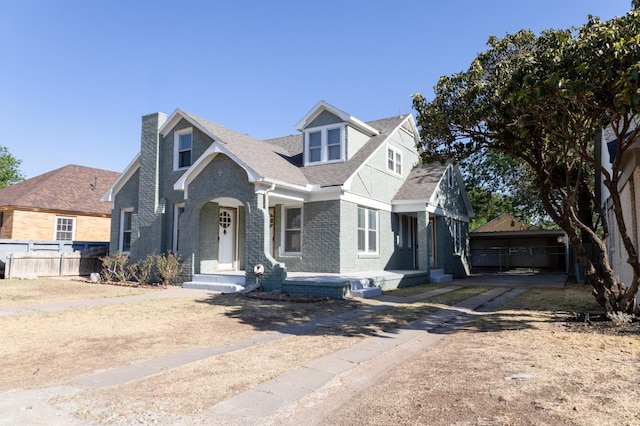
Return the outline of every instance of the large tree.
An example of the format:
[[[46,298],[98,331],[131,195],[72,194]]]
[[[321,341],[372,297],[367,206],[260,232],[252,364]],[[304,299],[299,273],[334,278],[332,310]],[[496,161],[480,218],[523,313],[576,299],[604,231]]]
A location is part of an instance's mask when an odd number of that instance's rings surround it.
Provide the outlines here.
[[[421,133],[423,161],[460,161],[484,150],[502,153],[526,167],[539,198],[551,219],[564,230],[598,302],[610,312],[634,312],[637,308],[635,297],[640,283],[640,265],[637,249],[629,235],[629,224],[625,222],[618,189],[623,159],[640,133],[640,127],[635,126],[640,107],[640,15],[635,6],[627,15],[606,21],[590,16],[587,23],[577,29],[549,30],[537,35],[527,29],[500,38],[490,37],[488,49],[477,56],[467,71],[439,78],[432,101],[419,94],[414,95],[414,104]],[[609,228],[595,192],[596,170],[602,175],[603,184],[609,189],[615,220],[634,276],[631,283],[620,283],[610,265],[605,243]],[[611,166],[612,172],[602,165],[597,152],[598,136],[603,128],[613,128],[616,157]]]
[[[0,146],[0,189],[10,185],[24,180],[24,176],[19,168],[21,161],[12,155],[5,146]]]
[[[484,149],[471,155],[460,163],[468,194],[474,210],[474,215],[469,226],[471,232],[503,213],[509,213],[525,223],[532,224],[544,228],[554,228],[558,226],[550,222],[539,199],[531,196],[533,190],[528,168],[519,161],[498,151]]]

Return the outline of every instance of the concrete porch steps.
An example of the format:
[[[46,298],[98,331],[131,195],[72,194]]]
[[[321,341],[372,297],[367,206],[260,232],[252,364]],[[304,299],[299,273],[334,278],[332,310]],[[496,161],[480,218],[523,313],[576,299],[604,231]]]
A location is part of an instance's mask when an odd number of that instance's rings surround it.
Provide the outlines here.
[[[231,293],[240,292],[245,289],[245,278],[244,274],[228,274],[221,273],[217,274],[194,274],[191,281],[182,283],[183,288],[198,289],[216,291],[224,293]]]
[[[450,274],[445,274],[443,269],[433,269],[430,271],[429,282],[432,283],[445,283],[453,281],[453,276]]]
[[[372,280],[366,278],[350,280],[350,290],[351,296],[355,297],[366,298],[373,298],[382,295],[382,289],[379,287],[373,286]]]

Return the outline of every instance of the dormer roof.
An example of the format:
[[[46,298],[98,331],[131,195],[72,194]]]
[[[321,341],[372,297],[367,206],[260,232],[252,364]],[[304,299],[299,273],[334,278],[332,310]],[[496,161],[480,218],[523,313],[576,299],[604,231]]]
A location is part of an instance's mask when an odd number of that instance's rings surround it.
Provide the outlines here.
[[[323,112],[326,111],[340,118],[344,122],[363,132],[365,134],[371,137],[378,135],[379,131],[373,127],[343,111],[338,108],[331,105],[324,101],[319,101],[296,125],[296,129],[302,132]]]

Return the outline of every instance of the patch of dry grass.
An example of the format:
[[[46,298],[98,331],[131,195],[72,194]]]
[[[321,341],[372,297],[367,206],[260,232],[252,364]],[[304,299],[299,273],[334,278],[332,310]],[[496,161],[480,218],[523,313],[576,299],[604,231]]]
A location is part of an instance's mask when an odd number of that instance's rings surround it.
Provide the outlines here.
[[[48,385],[98,369],[110,368],[128,364],[136,360],[155,357],[195,347],[217,345],[244,338],[258,332],[301,323],[318,317],[351,309],[357,305],[353,302],[329,301],[313,304],[296,304],[262,301],[231,295],[219,295],[208,299],[169,299],[130,303],[44,314],[0,318],[0,359],[0,391],[15,388],[30,388]]]
[[[413,286],[394,289],[392,290],[384,291],[384,295],[389,295],[401,297],[407,297],[428,292],[429,291],[445,287],[448,285],[426,283],[422,284]]]
[[[73,300],[115,297],[134,295],[152,291],[159,291],[161,290],[119,286],[107,285],[68,280],[54,279],[21,280],[16,279],[10,280],[0,280],[0,306],[32,305],[65,301]]]
[[[540,425],[561,424],[600,425],[639,424],[638,404],[640,391],[637,385],[640,339],[629,335],[612,336],[593,333],[570,333],[555,324],[555,310],[592,311],[595,307],[588,287],[574,285],[564,289],[533,289],[507,302],[500,311],[482,315],[413,359],[388,371],[364,392],[358,392],[340,408],[327,411],[316,424],[417,424]],[[525,374],[532,378],[508,379],[519,374]]]

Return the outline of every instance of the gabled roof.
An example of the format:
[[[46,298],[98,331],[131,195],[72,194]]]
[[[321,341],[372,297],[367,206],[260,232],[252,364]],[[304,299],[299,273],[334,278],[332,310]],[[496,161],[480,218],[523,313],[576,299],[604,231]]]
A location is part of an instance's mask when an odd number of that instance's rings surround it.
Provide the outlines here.
[[[414,167],[407,178],[394,197],[393,201],[406,200],[423,200],[427,202],[435,191],[446,170],[447,166],[435,163],[429,165],[421,164]]]
[[[310,183],[300,169],[292,164],[289,158],[290,154],[285,148],[267,141],[256,139],[248,135],[234,131],[184,111],[178,110],[179,114],[214,140],[214,147],[210,151],[222,152],[234,159],[251,175],[272,180],[290,183],[295,185],[304,186]],[[193,164],[192,168],[197,170],[198,162],[206,160],[204,155]]]
[[[101,201],[101,197],[114,183],[120,174],[116,172],[76,165],[69,165],[0,189],[0,208],[10,207],[96,214],[111,214],[111,209],[109,205]]]
[[[338,117],[343,121],[360,130],[364,133],[370,136],[374,136],[378,133],[377,129],[363,122],[347,113],[324,101],[319,101],[296,125],[296,129],[302,131],[316,118],[324,111],[327,111]]]
[[[500,232],[536,231],[540,230],[540,228],[533,225],[526,224],[520,221],[509,213],[504,213],[473,231],[475,233]]]
[[[283,147],[289,152],[290,158],[294,163],[303,172],[307,179],[311,184],[323,187],[343,185],[358,169],[386,140],[396,129],[402,125],[405,120],[410,119],[410,115],[405,115],[372,121],[365,123],[370,127],[376,129],[377,134],[368,140],[360,150],[347,161],[302,167],[303,135],[294,135],[281,138],[271,139],[267,142]]]

